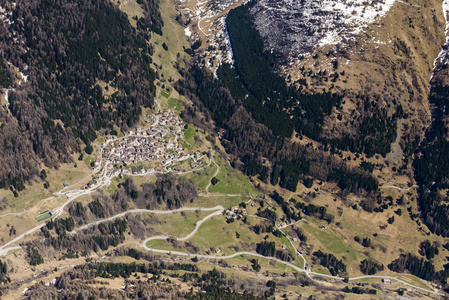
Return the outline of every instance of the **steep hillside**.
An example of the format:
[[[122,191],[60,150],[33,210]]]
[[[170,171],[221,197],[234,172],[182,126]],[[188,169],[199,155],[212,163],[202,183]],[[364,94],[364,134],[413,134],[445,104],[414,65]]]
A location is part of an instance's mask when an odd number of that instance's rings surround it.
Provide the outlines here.
[[[326,45],[342,45],[357,39],[359,34],[378,19],[384,17],[394,5],[395,0],[366,1],[355,0],[334,0],[314,1],[310,0],[298,1],[284,0],[280,1],[262,0],[256,2],[252,8],[251,13],[255,20],[256,27],[267,42],[269,47],[284,54],[288,62],[294,63],[302,55],[308,55],[318,47]]]
[[[346,43],[324,45],[317,48],[307,57],[290,67],[282,68],[285,73],[291,74],[293,80],[306,79],[310,91],[331,90],[346,95],[347,102],[326,121],[325,135],[332,138],[355,135],[355,130],[372,112],[365,112],[359,108],[363,106],[363,101],[358,100],[354,95],[362,95],[373,101],[379,110],[385,110],[387,116],[392,116],[400,106],[404,113],[397,121],[398,128],[397,133],[401,138],[396,140],[401,146],[393,145],[393,153],[388,157],[391,162],[398,162],[404,156],[410,155],[423,136],[424,131],[430,119],[430,113],[427,98],[429,87],[428,83],[432,73],[434,59],[438,54],[444,41],[444,23],[441,1],[418,1],[407,3],[397,1],[390,9],[386,15],[367,27],[364,31]]]
[[[441,1],[434,0],[430,1],[417,0],[409,1],[345,1],[341,0],[311,1],[263,1],[251,1],[250,15],[251,25],[258,31],[264,42],[264,48],[277,57],[276,68],[278,73],[285,77],[288,83],[299,88],[304,92],[315,94],[326,91],[343,96],[343,100],[324,121],[320,142],[351,152],[366,153],[369,158],[377,153],[387,158],[388,163],[396,163],[400,168],[402,156],[408,157],[423,138],[425,129],[431,119],[427,97],[434,61],[444,42],[444,20]],[[245,2],[211,1],[198,3],[193,0],[179,4],[180,16],[188,19],[186,23],[193,36],[203,39],[201,58],[206,66],[214,71],[223,63],[233,64],[236,58],[228,30],[229,24],[226,15],[231,9]],[[193,15],[191,7],[197,7]]]
[[[448,67],[448,44],[439,49],[444,40],[444,19],[441,4],[436,1],[368,0],[275,1],[193,0],[33,0],[15,5],[0,0],[5,37],[1,39],[0,86],[4,94],[0,115],[0,166],[6,166],[3,184],[16,186],[0,191],[0,298],[5,299],[68,298],[270,299],[373,299],[382,298],[439,299],[449,292],[449,216]],[[18,194],[29,174],[40,176]],[[429,81],[437,52],[428,105]]]
[[[6,187],[12,184],[19,190],[23,188],[23,182],[39,171],[41,161],[50,167],[57,167],[60,162],[69,162],[73,151],[78,151],[83,143],[87,145],[97,137],[95,131],[104,128],[111,128],[114,124],[124,129],[134,124],[141,111],[141,106],[148,107],[153,106],[155,72],[151,68],[151,48],[145,40],[150,34],[150,30],[160,31],[161,22],[156,3],[141,1],[145,14],[137,23],[137,30],[132,27],[126,15],[109,1],[37,1],[2,2],[1,43],[1,53],[11,84],[2,84],[5,101],[1,109],[2,125],[0,132],[0,142],[3,146],[0,150],[0,186]]]
[[[432,232],[445,237],[449,237],[449,228],[448,224],[449,210],[447,205],[449,193],[448,194],[449,182],[449,168],[448,153],[449,149],[448,134],[448,129],[449,111],[447,107],[449,104],[449,92],[448,69],[447,67],[449,62],[448,47],[449,40],[446,38],[446,42],[435,61],[435,68],[430,82],[431,86],[429,101],[431,106],[432,116],[432,122],[427,130],[425,138],[425,143],[422,143],[414,161],[415,175],[417,181],[420,186],[419,193],[419,203],[423,219],[426,224]],[[443,1],[443,7],[446,14],[449,12],[449,5],[448,1]],[[446,31],[449,27],[446,24]]]
[[[273,3],[269,1],[259,1],[251,10],[256,27],[266,42],[266,47],[278,52],[280,56],[279,71],[293,83],[307,83],[307,90],[313,93],[327,90],[344,95],[344,105],[340,107],[325,121],[324,134],[337,147],[355,152],[365,152],[371,156],[372,150],[385,156],[388,152],[393,151],[388,157],[391,162],[397,162],[404,156],[409,156],[422,138],[430,117],[427,95],[429,90],[428,84],[434,59],[438,54],[444,41],[444,22],[441,1],[372,1],[368,2],[356,1],[328,1],[318,4],[310,1]],[[380,127],[373,124],[387,118],[391,118],[391,124],[386,123]],[[370,131],[378,131],[378,136],[368,136]],[[389,129],[393,126],[399,128],[390,134]],[[366,102],[371,102],[371,108],[366,108]],[[374,140],[375,144],[369,146],[369,140]],[[396,141],[391,150],[389,144]],[[376,144],[383,144],[380,148],[376,149]],[[400,116],[393,115],[400,110]]]

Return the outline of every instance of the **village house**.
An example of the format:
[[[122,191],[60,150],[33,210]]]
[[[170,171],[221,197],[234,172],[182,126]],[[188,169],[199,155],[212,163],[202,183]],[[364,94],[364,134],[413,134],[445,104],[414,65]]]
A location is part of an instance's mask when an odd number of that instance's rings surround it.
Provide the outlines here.
[[[182,147],[178,142],[184,138],[184,122],[172,110],[166,110],[162,112],[154,113],[151,118],[152,124],[150,128],[139,128],[130,130],[128,135],[122,138],[118,138],[110,136],[106,139],[105,146],[102,150],[102,159],[97,159],[96,166],[100,165],[103,158],[106,162],[106,165],[109,169],[120,164],[126,165],[131,164],[137,164],[141,162],[157,160],[163,158],[161,164],[166,171],[170,171],[170,166],[177,162],[181,162],[191,158],[195,159],[191,164],[192,168],[196,168],[202,164],[202,159],[200,151],[194,154],[185,154]],[[138,172],[134,170],[131,174],[143,174],[148,171],[144,170]],[[123,174],[127,170],[121,170],[119,174]],[[151,172],[155,172],[152,168]]]

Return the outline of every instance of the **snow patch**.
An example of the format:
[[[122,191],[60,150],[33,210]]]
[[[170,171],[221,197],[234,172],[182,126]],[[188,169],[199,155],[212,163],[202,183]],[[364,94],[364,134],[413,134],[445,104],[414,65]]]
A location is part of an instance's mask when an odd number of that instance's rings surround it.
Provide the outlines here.
[[[207,0],[202,2],[197,2],[196,8],[193,11],[185,7],[180,9],[187,12],[192,18],[196,18],[198,21],[198,29],[209,41],[209,56],[214,57],[213,66],[216,67],[224,63],[234,64],[230,40],[226,28],[226,14],[221,14],[230,6],[241,0]],[[191,28],[185,28],[186,35],[190,37],[189,33],[197,37],[198,33],[192,33]],[[213,68],[210,61],[206,59],[206,64],[209,68]],[[243,4],[249,0],[243,0]],[[210,27],[207,29],[202,26]],[[212,32],[209,28],[213,28]]]
[[[433,78],[436,71],[440,70],[443,66],[448,64],[449,56],[448,58],[449,44],[449,16],[448,18],[449,12],[449,0],[443,0],[442,5],[443,14],[445,19],[446,24],[445,29],[446,40],[445,44],[437,57],[434,62],[433,67],[433,72],[430,80],[431,82]]]
[[[21,72],[19,72],[20,75],[22,79],[23,80],[19,81],[19,85],[21,85],[22,81],[25,82],[27,82],[29,76],[27,75],[25,75]]]
[[[192,34],[189,28],[187,27],[183,30],[185,31],[185,35],[190,38]]]
[[[276,49],[289,54],[290,58],[311,53],[315,48],[320,46],[341,44],[356,38],[366,30],[368,26],[386,15],[397,0],[323,0],[319,1],[313,0],[261,0],[251,9],[251,13],[254,17],[257,29],[268,44],[269,48]]]
[[[5,97],[6,105],[7,108],[10,108],[9,95],[10,91],[14,91],[14,89],[10,88],[12,89],[7,89],[5,93]]]

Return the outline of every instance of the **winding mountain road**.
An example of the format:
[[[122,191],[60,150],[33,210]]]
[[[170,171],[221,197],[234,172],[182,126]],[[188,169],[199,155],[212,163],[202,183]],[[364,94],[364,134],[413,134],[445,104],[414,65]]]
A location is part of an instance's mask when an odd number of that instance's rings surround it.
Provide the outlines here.
[[[404,188],[398,187],[394,185],[387,184],[385,185],[380,186],[380,188],[391,188],[396,189],[402,191],[408,191],[414,188],[415,188],[419,187],[416,185],[410,186],[412,187]]]
[[[225,256],[221,256],[194,254],[178,251],[171,251],[151,248],[147,246],[148,242],[154,240],[168,240],[170,236],[161,235],[148,238],[143,242],[143,248],[149,251],[156,253],[193,257],[216,260],[229,259],[239,256],[244,255],[268,259],[286,265],[299,272],[304,273],[313,280],[312,276],[316,276],[341,281],[343,278],[336,276],[318,273],[297,266],[291,263],[272,257],[267,257],[257,253],[244,251]],[[106,175],[107,169],[106,167],[101,174],[98,174],[102,167],[98,167],[93,170],[91,175],[87,176],[80,181],[72,185],[61,190],[57,194],[62,195],[66,195],[68,199],[58,208],[54,210],[54,218],[59,217],[67,206],[74,200],[84,195],[91,193],[95,190],[103,186],[108,186],[112,179]],[[185,211],[214,211],[196,223],[193,231],[185,237],[172,237],[178,241],[184,241],[189,239],[195,235],[202,224],[213,217],[221,215],[224,211],[224,207],[220,205],[211,208],[197,207],[188,207],[171,210],[160,210],[138,209],[126,211],[110,217],[87,224],[77,228],[69,234],[74,234],[99,224],[121,218],[133,213],[170,214]],[[11,250],[21,249],[20,246],[10,246],[25,237],[39,230],[47,224],[43,223],[21,234],[0,247],[0,256],[5,256]],[[417,286],[402,280],[395,277],[387,276],[368,275],[349,278],[349,281],[353,281],[372,278],[386,279],[390,279],[418,290],[440,296],[444,296],[444,294]],[[87,189],[81,190],[72,190],[65,192],[62,191],[79,183],[92,175],[100,175],[100,178],[97,184]],[[213,176],[217,175],[220,169],[213,159],[211,158],[206,166],[184,172],[176,172],[180,175],[197,171],[211,166],[212,161],[218,167]],[[133,174],[136,176],[170,173],[161,171],[153,171],[145,174]],[[284,234],[292,245],[296,253],[300,255],[304,262],[304,266],[306,266],[306,260],[304,256],[300,254],[290,239]],[[389,187],[401,190],[408,190],[416,186],[404,189],[394,186],[382,186],[385,188]],[[209,181],[206,191],[211,186]],[[260,218],[261,217],[250,215],[248,216]],[[16,213],[20,215],[26,212]]]
[[[65,195],[68,199],[59,207],[54,209],[53,217],[54,219],[58,218],[72,201],[84,195],[90,194],[99,188],[105,186],[109,186],[113,175],[108,176],[106,175],[108,170],[106,166],[104,167],[103,172],[100,173],[101,169],[101,165],[92,170],[92,173],[79,181],[71,185],[70,187],[78,184],[87,178],[98,175],[99,177],[97,183],[89,188],[82,190],[77,189],[64,192],[63,191],[69,187],[65,187],[55,194],[60,195]],[[41,229],[47,223],[43,223],[38,225],[19,235],[0,247],[0,256],[4,256],[8,254],[9,251],[21,248],[19,247],[8,247],[34,232]],[[164,174],[173,173],[177,175],[182,175],[194,172],[210,167],[213,158],[210,158],[208,163],[202,167],[197,168],[187,171],[182,172],[164,171],[152,171],[141,174],[126,174],[130,176],[146,176],[156,174]],[[114,219],[131,213],[131,210],[110,218]],[[1,217],[9,215],[20,215],[30,211],[28,210],[24,212],[7,214],[0,216]],[[149,211],[152,213],[171,213],[174,211]],[[110,141],[104,143],[100,151],[102,157],[103,150]],[[48,200],[48,198],[41,201],[32,208],[33,209],[43,202]],[[149,212],[145,210],[137,210],[134,212]],[[183,210],[197,210],[194,208],[186,208]],[[118,140],[123,138],[118,138],[111,140],[113,141]],[[97,221],[98,222],[105,222],[109,220]],[[220,205],[219,209],[224,209]],[[211,157],[213,156],[214,152],[212,152]],[[101,157],[101,164],[103,160]]]
[[[244,251],[235,253],[234,254],[221,256],[215,255],[209,255],[193,254],[179,251],[175,251],[156,249],[147,246],[147,242],[154,240],[166,240],[172,237],[161,235],[148,238],[141,244],[145,250],[157,253],[182,256],[193,257],[209,260],[217,260],[230,259],[244,255],[268,259],[286,265],[299,272],[304,273],[313,280],[312,276],[322,277],[335,280],[341,281],[345,278],[315,272],[301,268],[293,264],[274,257],[269,257],[256,253]],[[395,277],[388,276],[364,275],[366,276],[361,276],[349,278],[349,281],[353,281],[365,279],[371,279],[375,278],[380,279],[390,279],[424,292],[434,294],[432,295],[444,296],[444,294],[428,289],[423,288],[412,284]],[[201,224],[214,216],[222,214],[222,210],[220,210],[207,216],[203,219],[197,222],[194,230],[188,235],[182,238],[174,238],[178,241],[184,241],[192,237],[198,230]],[[301,256],[304,261],[304,265],[306,265],[306,259],[302,254]],[[295,250],[297,249],[293,246]],[[289,240],[291,244],[290,238]]]
[[[202,223],[213,216],[220,215],[224,209],[223,206],[219,205],[211,208],[191,207],[182,208],[171,210],[160,210],[138,209],[130,210],[113,216],[108,218],[97,221],[84,225],[73,230],[70,234],[75,234],[79,232],[87,229],[93,226],[106,222],[112,221],[118,218],[120,218],[130,214],[137,213],[141,213],[164,214],[173,214],[178,212],[189,211],[216,211],[205,218],[197,222],[195,230],[190,234],[183,239],[187,239],[194,235]],[[183,240],[182,238],[178,240]]]
[[[143,241],[143,249],[157,253],[191,257],[195,257],[208,260],[215,260],[230,259],[243,255],[268,259],[286,265],[299,272],[304,273],[313,280],[312,276],[322,277],[340,281],[345,279],[341,277],[318,273],[297,266],[291,263],[272,257],[267,257],[260,254],[246,251],[239,252],[229,255],[221,256],[194,254],[178,251],[163,250],[151,248],[147,246],[147,242],[154,240],[167,240],[171,236],[159,235],[148,238]],[[202,224],[213,217],[221,215],[224,211],[224,207],[220,205],[208,208],[198,207],[188,207],[165,211],[159,210],[137,209],[124,212],[111,217],[84,225],[75,229],[71,234],[76,234],[76,233],[102,223],[114,220],[125,216],[134,213],[171,214],[184,211],[214,211],[196,223],[193,231],[186,236],[181,238],[174,238],[178,241],[184,241],[189,239],[196,234]],[[444,296],[444,294],[420,287],[394,277],[386,276],[367,275],[349,278],[349,281],[353,281],[372,278],[387,279],[393,280],[418,290],[440,296]],[[17,237],[4,245],[0,249],[0,256],[4,256],[11,250],[21,249],[21,246],[11,247],[6,247],[47,225],[42,223]],[[306,266],[306,260],[302,254],[301,256]],[[73,197],[78,197],[83,194],[78,193]],[[296,252],[297,251],[290,239],[288,239],[293,246]],[[75,200],[70,198],[70,201]],[[59,213],[63,211],[61,209]]]
[[[207,192],[208,192],[208,190],[211,184],[212,178],[216,177],[218,174],[220,170],[220,166],[212,159],[211,159],[213,163],[217,166],[217,169],[212,176],[204,190]]]
[[[23,238],[33,233],[38,230],[39,230],[46,225],[46,222],[44,222],[40,224],[19,235],[10,241],[0,247],[0,256],[6,256],[9,251],[21,248],[22,247],[15,246],[17,247],[8,247],[8,246],[17,242]],[[57,218],[63,211],[66,206],[71,202],[77,198],[91,192],[93,192],[89,190],[85,190],[85,191],[76,192],[73,196],[69,197],[67,201],[59,208],[55,210],[54,218]]]

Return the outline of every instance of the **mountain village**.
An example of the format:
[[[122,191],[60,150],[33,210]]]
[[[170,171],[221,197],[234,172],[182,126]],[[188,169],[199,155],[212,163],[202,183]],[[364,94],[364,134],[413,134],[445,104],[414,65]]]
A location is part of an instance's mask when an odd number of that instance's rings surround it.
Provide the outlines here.
[[[179,142],[185,140],[184,127],[184,122],[180,119],[178,115],[171,110],[165,110],[165,111],[152,114],[151,121],[151,126],[147,128],[139,128],[130,131],[126,136],[119,138],[112,136],[107,136],[106,140],[101,148],[97,150],[99,156],[95,162],[95,169],[100,171],[96,174],[103,174],[109,178],[121,175],[148,175],[157,172],[161,173],[174,171],[181,172],[189,171],[174,165],[189,160],[192,170],[202,166],[204,155],[199,152],[191,153],[185,153]],[[85,189],[89,189],[98,184],[98,179],[94,179],[85,186]],[[155,170],[158,165],[162,169]],[[151,167],[147,166],[151,163]]]

